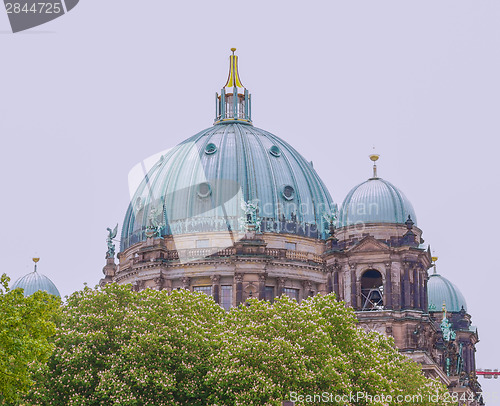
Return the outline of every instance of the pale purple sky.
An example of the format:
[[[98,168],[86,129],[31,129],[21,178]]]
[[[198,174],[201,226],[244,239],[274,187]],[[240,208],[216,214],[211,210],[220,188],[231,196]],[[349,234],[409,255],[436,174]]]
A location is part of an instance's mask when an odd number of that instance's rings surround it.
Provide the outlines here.
[[[32,270],[31,256],[40,255],[39,270],[54,281],[63,295],[99,281],[106,251],[106,228],[122,222],[129,199],[127,176],[132,167],[144,158],[171,147],[213,123],[214,95],[226,81],[229,49],[237,46],[242,82],[253,94],[253,123],[281,137],[311,161],[339,205],[349,190],[372,174],[368,156],[374,144],[381,155],[378,174],[402,189],[413,204],[426,240],[437,253],[439,272],[458,286],[464,294],[481,339],[477,355],[478,368],[500,368],[498,312],[500,277],[498,245],[500,65],[500,2],[463,0],[419,1],[375,1],[233,2],[97,1],[83,0],[66,16],[25,33],[11,34],[6,14],[0,12],[0,48],[2,52],[0,115],[2,196],[0,210],[4,217],[0,249],[2,268],[14,280]],[[500,381],[480,381],[489,394],[488,406],[500,404]]]

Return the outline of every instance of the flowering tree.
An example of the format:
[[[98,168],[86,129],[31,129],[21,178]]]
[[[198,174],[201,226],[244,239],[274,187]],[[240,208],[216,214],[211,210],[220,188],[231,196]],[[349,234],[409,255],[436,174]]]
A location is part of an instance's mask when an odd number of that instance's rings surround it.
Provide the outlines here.
[[[130,291],[130,287],[111,284],[101,289],[85,289],[72,295],[63,309],[55,340],[56,348],[48,363],[36,367],[36,383],[26,401],[33,405],[255,405],[281,405],[281,401],[295,396],[301,405],[300,396],[319,394],[348,397],[329,403],[341,405],[387,404],[387,396],[422,395],[422,401],[404,404],[435,405],[428,396],[445,393],[445,388],[423,376],[418,365],[397,352],[392,341],[376,333],[366,333],[357,327],[354,313],[331,295],[311,298],[299,304],[284,296],[272,304],[255,299],[227,313],[207,296],[182,290],[170,293],[148,289],[139,293]],[[386,396],[385,400],[349,399],[356,392],[369,396]]]
[[[19,400],[20,395],[27,390],[31,382],[29,371],[30,364],[38,364],[47,360],[52,352],[52,345],[48,339],[55,333],[55,325],[51,320],[59,306],[59,299],[44,292],[38,292],[25,298],[22,289],[9,290],[8,283],[9,279],[4,273],[0,280],[0,404],[15,403]]]

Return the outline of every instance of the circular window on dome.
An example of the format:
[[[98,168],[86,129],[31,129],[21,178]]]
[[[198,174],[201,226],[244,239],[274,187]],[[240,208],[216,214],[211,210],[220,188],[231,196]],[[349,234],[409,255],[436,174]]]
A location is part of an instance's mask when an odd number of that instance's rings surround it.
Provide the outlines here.
[[[288,185],[287,185],[283,187],[282,193],[283,197],[287,200],[291,200],[293,199],[295,195],[295,191],[293,187]]]
[[[209,183],[203,182],[198,185],[198,188],[197,193],[200,198],[207,198],[211,193],[211,187]]]
[[[281,156],[281,152],[278,146],[274,145],[269,149],[270,154],[276,157],[277,157]]]
[[[205,148],[205,153],[208,155],[214,154],[217,150],[217,148],[215,144],[213,143],[209,143]]]

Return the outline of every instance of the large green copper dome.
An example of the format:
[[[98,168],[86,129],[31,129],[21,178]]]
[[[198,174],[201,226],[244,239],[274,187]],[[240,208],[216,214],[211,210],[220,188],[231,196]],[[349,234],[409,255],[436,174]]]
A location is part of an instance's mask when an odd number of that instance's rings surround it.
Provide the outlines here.
[[[467,310],[467,306],[465,298],[456,286],[446,278],[436,273],[429,275],[429,278],[427,287],[428,291],[428,309],[432,312],[441,311],[444,303],[447,311],[452,312],[459,312],[463,307],[466,312]]]
[[[241,230],[245,214],[242,203],[251,202],[257,205],[261,230],[306,235],[323,239],[328,228],[327,216],[332,213],[333,205],[329,192],[311,165],[294,149],[284,141],[270,133],[247,124],[234,122],[214,125],[183,142],[162,157],[139,187],[128,209],[122,229],[121,250],[146,239],[148,229],[160,224],[162,235],[209,231]]]
[[[237,69],[237,57],[232,55],[228,82],[217,97],[215,125],[198,133],[167,152],[148,173],[134,195],[127,211],[122,229],[121,251],[136,243],[145,240],[149,236],[162,236],[217,231],[243,231],[250,215],[256,228],[261,231],[303,235],[318,238],[325,238],[328,227],[328,219],[334,209],[330,194],[311,164],[286,142],[271,133],[253,126],[251,118],[251,96],[246,89],[240,91],[241,83]]]

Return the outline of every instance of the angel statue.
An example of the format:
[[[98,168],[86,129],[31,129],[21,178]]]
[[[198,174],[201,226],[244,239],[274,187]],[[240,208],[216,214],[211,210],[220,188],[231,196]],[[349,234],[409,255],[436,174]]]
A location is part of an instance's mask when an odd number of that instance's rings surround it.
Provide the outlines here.
[[[443,334],[443,339],[446,341],[455,340],[456,336],[456,332],[452,329],[452,325],[447,318],[445,313],[443,320],[440,325],[441,330]]]
[[[107,241],[107,245],[108,249],[106,253],[106,259],[110,258],[114,258],[115,254],[115,244],[113,243],[113,239],[117,236],[118,223],[113,230],[109,228],[107,228],[108,234]]]
[[[323,217],[329,225],[329,235],[333,237],[335,233],[336,225],[338,218],[338,208],[337,204],[335,204],[331,213],[332,214],[326,213],[324,213]]]
[[[245,202],[243,199],[241,202],[241,207],[244,212],[245,216],[241,221],[243,224],[246,230],[259,230],[261,222],[261,219],[257,215],[258,205],[252,201]]]
[[[146,236],[149,238],[157,236],[159,237],[161,235],[161,231],[164,227],[164,223],[159,221],[158,220],[159,213],[158,212],[157,208],[153,206],[150,211],[148,218],[148,223],[149,223],[146,230]]]

